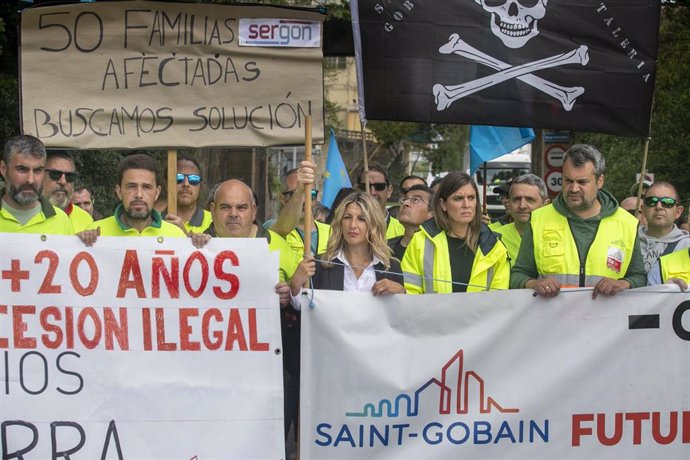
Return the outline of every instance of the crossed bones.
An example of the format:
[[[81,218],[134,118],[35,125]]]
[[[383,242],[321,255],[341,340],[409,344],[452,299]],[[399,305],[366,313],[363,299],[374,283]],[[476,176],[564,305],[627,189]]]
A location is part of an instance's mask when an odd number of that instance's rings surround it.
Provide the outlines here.
[[[568,52],[517,66],[513,66],[485,54],[471,46],[461,39],[458,34],[452,34],[448,43],[442,46],[438,51],[443,54],[457,54],[499,71],[494,74],[465,83],[452,86],[446,86],[439,84],[432,86],[438,111],[446,109],[454,102],[469,95],[513,78],[516,78],[545,93],[559,100],[566,111],[570,111],[576,99],[585,91],[583,87],[564,87],[531,74],[544,69],[575,63],[585,66],[589,60],[587,46],[582,45],[578,48]]]

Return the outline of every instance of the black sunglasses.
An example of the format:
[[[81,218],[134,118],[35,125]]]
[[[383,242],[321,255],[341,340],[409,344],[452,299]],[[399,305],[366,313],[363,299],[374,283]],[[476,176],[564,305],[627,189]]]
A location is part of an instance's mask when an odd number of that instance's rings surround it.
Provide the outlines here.
[[[648,196],[644,198],[644,202],[645,206],[650,207],[655,207],[657,203],[661,202],[663,208],[672,208],[678,204],[678,202],[676,199],[669,197],[664,197]]]
[[[187,174],[177,173],[176,178],[177,184],[181,184],[184,183],[185,177],[187,178],[189,184],[195,186],[200,184],[201,182],[201,176],[196,174]]]
[[[282,195],[288,199],[290,199],[293,195],[295,191],[293,190],[289,191],[281,192]],[[311,192],[311,199],[314,200],[317,198],[318,194],[318,190],[316,189],[312,189]]]
[[[60,180],[60,179],[64,174],[66,182],[71,183],[75,181],[78,176],[77,172],[67,172],[59,170],[53,169],[45,169],[49,176],[51,180],[56,181]]]
[[[383,182],[379,182],[375,183],[371,182],[373,183],[369,183],[369,188],[373,188],[377,191],[383,191],[388,187],[387,183]],[[362,183],[359,183],[359,188],[362,190],[366,190],[366,185],[364,182],[360,182]]]

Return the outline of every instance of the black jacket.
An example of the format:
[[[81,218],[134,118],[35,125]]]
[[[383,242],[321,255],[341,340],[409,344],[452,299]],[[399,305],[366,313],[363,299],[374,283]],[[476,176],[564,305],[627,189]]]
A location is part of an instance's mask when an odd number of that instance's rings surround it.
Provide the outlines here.
[[[340,259],[335,258],[334,262],[338,263],[325,268],[321,262],[317,260],[316,271],[312,279],[314,289],[338,290],[342,291],[344,282],[344,267]],[[377,281],[384,279],[389,279],[403,285],[403,278],[400,263],[397,259],[391,258],[390,263],[390,267],[388,271],[384,273],[385,268],[381,262],[374,266]]]

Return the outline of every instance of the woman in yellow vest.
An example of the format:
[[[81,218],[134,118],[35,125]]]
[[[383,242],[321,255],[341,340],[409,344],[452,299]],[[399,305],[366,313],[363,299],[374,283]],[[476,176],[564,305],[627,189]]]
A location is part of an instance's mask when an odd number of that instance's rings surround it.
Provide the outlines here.
[[[411,294],[432,293],[473,292],[494,289],[507,289],[509,284],[510,268],[506,248],[481,220],[481,212],[477,187],[468,174],[460,172],[450,172],[441,182],[434,199],[434,218],[424,223],[413,237],[403,258],[402,265],[406,291]]]

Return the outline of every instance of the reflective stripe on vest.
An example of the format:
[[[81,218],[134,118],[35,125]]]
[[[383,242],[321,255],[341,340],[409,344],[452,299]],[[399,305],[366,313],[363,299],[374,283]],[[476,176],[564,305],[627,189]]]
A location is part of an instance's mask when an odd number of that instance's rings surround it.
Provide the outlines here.
[[[631,260],[637,234],[637,221],[633,216],[619,208],[613,215],[600,221],[597,232],[584,261],[580,262],[577,247],[569,226],[568,219],[557,211],[551,204],[533,212],[531,221],[534,247],[534,256],[540,278],[553,277],[564,287],[593,287],[603,277],[619,279],[624,277]],[[584,273],[580,273],[583,268]]]

